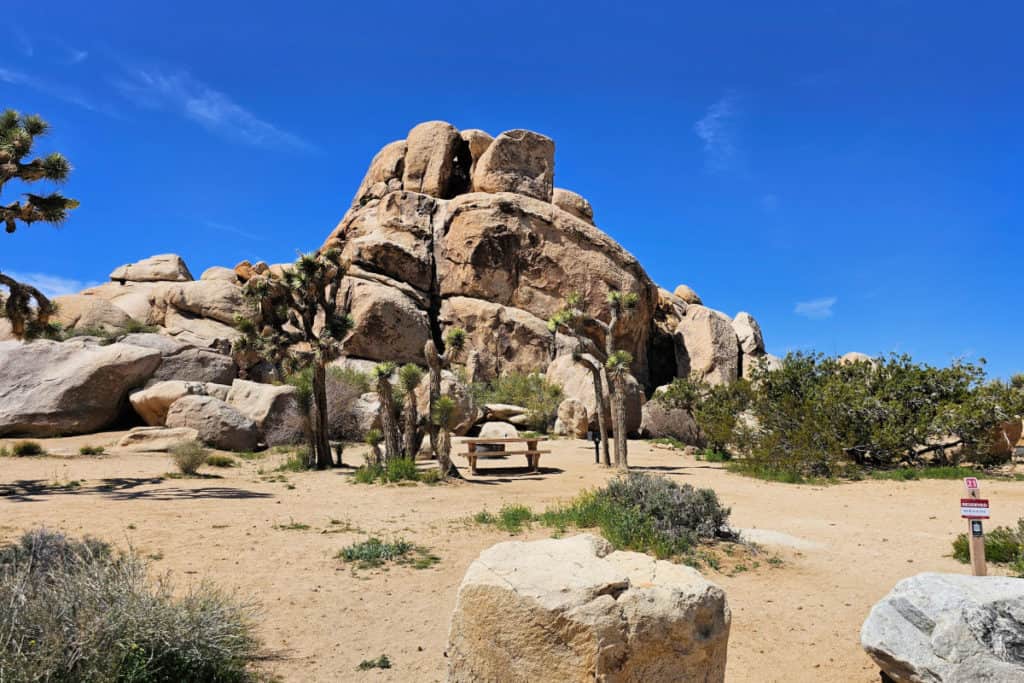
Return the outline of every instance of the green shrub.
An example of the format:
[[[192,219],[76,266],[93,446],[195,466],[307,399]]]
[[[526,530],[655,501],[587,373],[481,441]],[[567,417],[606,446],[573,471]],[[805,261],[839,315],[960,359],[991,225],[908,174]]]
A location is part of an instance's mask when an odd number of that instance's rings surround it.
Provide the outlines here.
[[[79,452],[81,455],[90,456],[101,455],[105,452],[105,448],[101,446],[83,445],[85,446],[80,447]]]
[[[108,544],[92,539],[72,540],[59,533],[42,529],[25,533],[17,544],[0,548],[0,604],[18,609],[0,609],[0,667],[6,681],[124,682],[221,681],[236,683],[258,680],[250,666],[260,655],[255,630],[255,609],[208,584],[200,584],[185,592],[176,591],[165,577],[149,580],[145,563],[137,555],[116,553]]]
[[[348,563],[353,563],[362,568],[378,567],[388,562],[404,560],[417,546],[402,539],[386,542],[372,536],[367,540],[351,544],[340,551],[338,557]]]
[[[11,454],[9,448],[5,445],[1,446],[0,447],[0,457],[10,457]]]
[[[206,462],[209,456],[209,452],[199,441],[190,441],[174,446],[171,450],[171,456],[176,466],[181,473],[188,476],[193,476],[197,473],[199,468]]]
[[[286,460],[276,468],[276,471],[283,472],[300,472],[310,470],[311,466],[308,447],[300,447]]]
[[[238,464],[236,459],[227,455],[217,454],[210,454],[206,459],[205,464],[213,467],[226,468],[234,467]]]
[[[13,454],[20,457],[29,456],[37,456],[46,455],[46,451],[39,442],[25,440],[17,442],[13,445],[12,450]]]
[[[392,665],[390,660],[387,654],[383,654],[374,660],[363,660],[357,667],[357,671],[367,671],[375,668],[382,669],[390,669]]]
[[[557,410],[564,397],[561,387],[547,381],[543,374],[537,373],[521,373],[513,372],[501,376],[486,384],[475,383],[471,389],[474,399],[478,404],[489,403],[505,403],[527,408],[527,428],[534,431],[545,433],[552,427],[557,415]]]
[[[1016,529],[1008,527],[998,527],[986,533],[984,539],[986,562],[1009,565],[1010,570],[1019,577],[1024,578],[1024,518],[1020,518]],[[968,563],[970,559],[967,534],[963,533],[957,536],[953,543],[953,558],[963,563]]]
[[[402,481],[418,481],[419,479],[417,467],[415,462],[409,459],[403,458],[395,458],[387,461],[385,468],[385,481],[392,483]]]
[[[966,477],[984,477],[984,473],[973,468],[949,466],[926,466],[917,468],[909,467],[899,469],[879,470],[872,470],[869,475],[870,479],[884,480],[907,481],[929,479],[954,480]]]

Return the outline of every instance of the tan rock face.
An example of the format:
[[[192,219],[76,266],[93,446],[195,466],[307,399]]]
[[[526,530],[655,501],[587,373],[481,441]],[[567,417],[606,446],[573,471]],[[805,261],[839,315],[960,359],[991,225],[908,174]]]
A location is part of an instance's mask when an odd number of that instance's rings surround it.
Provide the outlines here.
[[[480,409],[474,406],[469,389],[455,374],[447,370],[442,370],[441,395],[451,397],[455,403],[453,421],[456,425],[452,431],[455,436],[465,436],[478,420],[481,414]],[[415,393],[419,415],[429,415],[429,381],[423,381],[417,388]]]
[[[367,172],[357,191],[352,205],[358,205],[371,198],[370,189],[382,183],[386,188],[391,181],[396,181],[400,184],[403,176],[405,155],[407,146],[405,140],[398,140],[384,146],[373,159]]]
[[[161,358],[159,351],[118,343],[102,345],[86,341],[70,340],[62,343],[45,340],[39,340],[26,344],[11,341],[0,342],[0,428],[0,435],[19,435],[41,437],[90,433],[99,430],[115,421],[120,414],[129,391],[144,384],[160,364]]]
[[[467,145],[472,161],[470,168],[470,178],[475,169],[477,162],[493,141],[493,136],[479,129],[468,129],[461,131],[460,135]]]
[[[401,363],[421,363],[423,358],[423,347],[431,335],[427,313],[416,305],[414,301],[397,289],[358,278],[346,277],[339,298],[350,297],[352,303],[351,314],[356,324],[354,330],[344,344],[344,354],[360,358]]]
[[[553,340],[545,321],[521,309],[492,303],[481,299],[466,297],[452,297],[443,300],[440,317],[445,326],[461,326],[467,333],[467,347],[472,349],[483,357],[480,367],[485,369],[477,379],[489,380],[507,371],[530,373],[544,371],[550,360]]]
[[[528,196],[547,202],[551,202],[554,177],[554,141],[547,137],[531,131],[517,129],[501,133],[487,148],[476,163],[472,179],[472,187],[475,192],[486,192],[490,193],[511,192]]]
[[[740,353],[739,343],[730,318],[724,314],[699,305],[690,305],[675,331],[677,368],[680,377],[691,377],[713,384],[720,384],[735,381],[739,375]]]
[[[233,269],[219,266],[213,266],[204,271],[199,280],[222,280],[237,284],[237,276]]]
[[[690,304],[702,305],[703,303],[699,295],[690,287],[684,284],[680,284],[675,288],[674,293],[675,296],[683,300],[685,303]]]
[[[456,129],[450,124],[440,121],[432,121],[419,124],[410,131],[406,140],[402,186],[406,191],[417,192],[436,197],[446,198],[454,195],[452,186],[455,173],[455,159],[461,146],[465,144]]]
[[[131,264],[126,264],[119,267],[110,274],[110,279],[114,281],[149,282],[165,281],[172,282],[181,282],[194,280],[182,258],[175,254],[163,254],[153,256]]]
[[[150,298],[154,289],[161,287],[162,283],[154,282],[110,282],[84,290],[79,294],[104,300],[118,307],[134,320],[144,323],[149,319],[151,305]]]
[[[224,280],[201,280],[186,283],[166,285],[154,291],[151,301],[155,316],[159,317],[159,311],[172,307],[181,313],[217,321],[231,326],[236,316],[245,311],[241,288],[236,283]]]
[[[202,383],[171,380],[158,382],[140,390],[132,392],[129,397],[129,401],[134,409],[147,425],[154,426],[164,426],[168,410],[173,403],[180,398],[187,395],[206,395],[205,387]]]
[[[117,443],[117,449],[135,452],[165,452],[181,444],[199,439],[199,434],[197,430],[185,427],[177,428],[155,427],[135,427]]]
[[[604,681],[608,683],[670,681],[710,683],[724,680],[731,615],[724,592],[691,568],[631,552],[614,552],[605,540],[586,534],[565,539],[500,543],[483,552],[469,567],[460,586],[449,632],[448,657],[448,681],[455,683],[474,681]]]
[[[757,321],[749,313],[743,312],[739,312],[733,320],[733,327],[736,333],[741,350],[744,354],[753,355],[759,355],[765,353],[765,345],[761,328]]]
[[[72,295],[66,295],[53,298],[53,303],[57,305],[57,313],[53,321],[60,323],[65,329],[76,329],[81,330],[92,329],[116,332],[123,330],[131,321],[130,316],[118,306],[103,299],[94,296]]]
[[[594,216],[592,207],[589,201],[577,193],[561,188],[554,188],[552,198],[552,203],[559,208],[591,224],[594,224]]]

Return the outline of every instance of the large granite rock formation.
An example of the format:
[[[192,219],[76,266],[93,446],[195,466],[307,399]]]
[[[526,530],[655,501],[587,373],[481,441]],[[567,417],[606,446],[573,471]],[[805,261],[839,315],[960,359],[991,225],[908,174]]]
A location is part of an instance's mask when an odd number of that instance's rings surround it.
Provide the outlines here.
[[[899,582],[892,591],[873,607],[861,630],[861,644],[890,680],[902,683],[930,683],[978,681],[1024,681],[1024,579],[928,573],[922,573]]]
[[[639,681],[669,681],[711,683],[724,680],[731,615],[724,592],[691,568],[632,552],[614,551],[606,540],[586,534],[564,539],[501,543],[484,551],[468,568],[460,586],[449,632],[448,680],[454,683],[474,681],[604,681],[608,683]]]

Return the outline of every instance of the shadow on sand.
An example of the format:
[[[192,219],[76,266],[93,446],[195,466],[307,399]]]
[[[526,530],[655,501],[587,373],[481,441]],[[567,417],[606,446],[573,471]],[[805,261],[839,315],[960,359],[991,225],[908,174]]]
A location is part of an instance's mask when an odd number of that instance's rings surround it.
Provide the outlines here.
[[[15,502],[38,502],[48,497],[62,495],[97,495],[116,500],[156,500],[161,501],[211,499],[251,499],[272,498],[272,494],[230,487],[208,486],[197,488],[187,488],[176,486],[139,489],[144,486],[154,486],[168,481],[163,477],[104,479],[94,485],[88,486],[73,482],[64,484],[43,480],[21,480],[6,484],[0,484],[0,499]]]

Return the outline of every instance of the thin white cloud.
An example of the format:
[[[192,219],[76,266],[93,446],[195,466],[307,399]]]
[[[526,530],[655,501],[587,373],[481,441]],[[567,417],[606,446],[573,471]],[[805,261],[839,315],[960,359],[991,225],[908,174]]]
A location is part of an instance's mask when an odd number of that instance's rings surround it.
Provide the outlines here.
[[[77,293],[87,288],[97,286],[100,282],[89,282],[43,273],[25,273],[7,270],[5,274],[22,283],[30,285],[38,289],[48,297],[53,297]]]
[[[172,111],[225,138],[247,145],[269,148],[286,148],[308,151],[313,149],[312,145],[298,136],[262,119],[234,101],[227,95],[194,78],[183,70],[170,73],[155,69],[128,69],[124,76],[112,82],[122,95],[137,106]]]
[[[820,298],[804,302],[798,302],[795,307],[794,313],[815,320],[824,319],[833,316],[833,308],[838,300],[836,296]]]
[[[83,95],[75,88],[52,82],[24,72],[0,66],[0,82],[32,89],[58,99],[81,107],[91,111],[116,116],[116,112],[107,106],[98,104]]]
[[[709,107],[705,115],[694,124],[694,132],[702,142],[704,147],[706,164],[709,170],[716,172],[726,171],[735,164],[738,154],[736,143],[735,122],[739,112],[737,94],[730,92]]]
[[[210,220],[206,220],[204,223],[207,227],[217,230],[241,236],[253,240],[261,240],[265,239],[263,236],[252,233],[228,224],[226,224]]]

